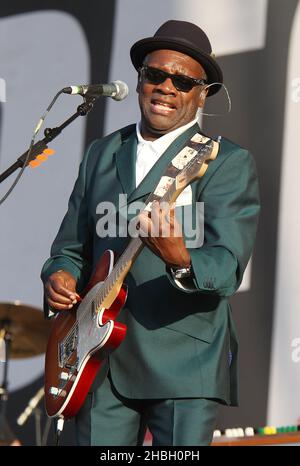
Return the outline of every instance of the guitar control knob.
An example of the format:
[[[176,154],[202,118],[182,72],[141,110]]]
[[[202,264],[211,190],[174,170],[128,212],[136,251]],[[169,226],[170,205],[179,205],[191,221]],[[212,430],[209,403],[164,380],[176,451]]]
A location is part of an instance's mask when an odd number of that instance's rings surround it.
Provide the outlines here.
[[[60,380],[66,381],[69,380],[69,374],[66,372],[61,372],[60,375]]]
[[[49,392],[51,395],[56,396],[59,394],[59,389],[56,387],[52,386],[51,388],[50,386]]]

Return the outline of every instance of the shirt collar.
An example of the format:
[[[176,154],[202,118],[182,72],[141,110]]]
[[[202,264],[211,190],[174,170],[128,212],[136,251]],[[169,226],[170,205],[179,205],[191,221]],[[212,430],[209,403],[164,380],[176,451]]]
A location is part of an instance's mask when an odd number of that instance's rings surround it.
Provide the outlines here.
[[[164,135],[153,141],[149,141],[144,139],[141,134],[140,129],[140,122],[136,124],[136,132],[138,141],[138,145],[146,145],[153,150],[158,153],[163,153],[167,148],[177,137],[183,133],[188,129],[198,122],[198,116],[195,119],[187,124],[176,129]]]

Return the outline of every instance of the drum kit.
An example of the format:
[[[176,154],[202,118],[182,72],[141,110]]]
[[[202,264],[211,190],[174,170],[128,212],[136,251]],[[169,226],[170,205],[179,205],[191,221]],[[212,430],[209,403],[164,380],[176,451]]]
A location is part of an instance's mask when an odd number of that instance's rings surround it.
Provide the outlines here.
[[[0,361],[2,361],[3,369],[2,384],[0,381],[0,445],[11,445],[16,441],[15,437],[10,428],[6,417],[7,413],[8,389],[8,367],[10,359],[22,359],[39,355],[45,353],[49,334],[51,329],[51,321],[45,319],[41,310],[30,306],[24,305],[17,301],[13,303],[0,303]],[[37,405],[42,398],[44,393],[43,388],[41,388],[18,419],[17,423],[22,426],[30,414],[36,410],[36,414],[39,415]],[[36,435],[37,440],[37,444],[42,444],[41,435]]]

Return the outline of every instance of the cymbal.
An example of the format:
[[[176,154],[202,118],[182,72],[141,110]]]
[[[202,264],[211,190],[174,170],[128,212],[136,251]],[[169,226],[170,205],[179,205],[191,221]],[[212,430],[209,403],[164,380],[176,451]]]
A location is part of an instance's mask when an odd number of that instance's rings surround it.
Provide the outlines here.
[[[32,357],[44,353],[46,349],[48,337],[51,329],[51,322],[45,319],[42,311],[33,307],[21,304],[17,301],[14,303],[0,303],[0,334],[3,340],[4,330],[5,330],[10,334],[11,338],[10,352],[9,357],[14,359]]]

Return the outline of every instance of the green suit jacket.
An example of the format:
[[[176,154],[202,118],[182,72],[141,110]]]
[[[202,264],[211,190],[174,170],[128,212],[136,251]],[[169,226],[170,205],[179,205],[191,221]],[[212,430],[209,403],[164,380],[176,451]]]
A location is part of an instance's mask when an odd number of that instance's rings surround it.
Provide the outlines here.
[[[228,404],[237,405],[237,340],[228,299],[238,288],[252,250],[256,231],[259,208],[258,186],[255,166],[251,153],[222,138],[217,159],[210,163],[205,176],[192,184],[193,210],[197,201],[204,202],[205,216],[204,244],[200,247],[190,249],[194,277],[193,290],[182,290],[171,278],[163,261],[156,256],[146,247],[142,250],[126,279],[129,289],[128,298],[118,320],[127,324],[127,334],[120,347],[111,354],[109,361],[112,379],[118,391],[128,398],[178,398],[198,397],[217,398]],[[107,248],[121,253],[128,242],[128,238],[118,237],[99,238],[95,230],[98,221],[97,206],[100,202],[109,201],[118,206],[120,192],[128,195],[128,203],[145,199],[154,188],[168,164],[192,136],[200,130],[196,124],[175,140],[135,190],[135,167],[137,143],[134,124],[91,144],[80,166],[79,175],[69,202],[68,210],[51,250],[51,256],[46,262],[41,273],[44,283],[51,273],[60,269],[68,270],[77,278],[79,291],[83,289],[99,258]]]

